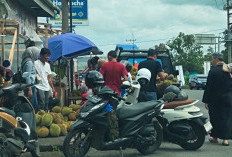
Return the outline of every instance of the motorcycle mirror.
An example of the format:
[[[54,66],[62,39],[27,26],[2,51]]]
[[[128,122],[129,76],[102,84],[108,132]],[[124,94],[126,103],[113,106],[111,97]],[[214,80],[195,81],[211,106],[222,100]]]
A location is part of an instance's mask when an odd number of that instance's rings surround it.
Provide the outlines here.
[[[122,89],[129,89],[127,88],[131,87],[131,83],[128,81],[124,81],[121,86]]]

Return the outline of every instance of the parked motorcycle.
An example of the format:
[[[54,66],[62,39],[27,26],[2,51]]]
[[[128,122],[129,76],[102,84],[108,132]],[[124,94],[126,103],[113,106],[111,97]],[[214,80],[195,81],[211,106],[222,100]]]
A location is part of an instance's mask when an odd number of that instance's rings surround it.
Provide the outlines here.
[[[157,116],[158,121],[162,125],[164,133],[164,139],[179,145],[183,148],[187,150],[195,150],[201,147],[204,143],[205,137],[212,128],[211,124],[203,115],[199,108],[194,105],[199,101],[197,100],[190,100],[185,92],[181,91],[177,86],[172,85],[168,87],[164,90],[165,95],[161,99],[165,101],[164,107],[161,111],[161,116]],[[130,83],[131,82],[123,82],[123,85],[129,87],[123,101],[120,102],[119,107],[122,108],[126,106],[131,106],[139,101],[146,101],[146,87],[150,79],[150,71],[143,68],[138,71],[136,78],[138,82],[134,81]]]
[[[164,107],[161,112],[162,117],[159,117],[158,119],[162,126],[164,131],[164,138],[168,140],[168,141],[179,145],[183,148],[187,150],[196,150],[200,148],[204,143],[205,141],[205,137],[212,128],[211,123],[204,117],[202,112],[201,112],[200,108],[196,107],[195,104],[200,100],[194,100],[188,99],[187,94],[182,91],[180,92],[179,88],[175,86],[170,86],[166,88],[165,93],[171,92],[176,94],[177,96],[173,99],[175,100],[164,104]]]
[[[111,111],[111,108],[116,109],[119,102],[124,99],[120,97],[116,93],[106,86],[100,87],[102,86],[98,85],[103,83],[103,78],[101,74],[95,71],[90,71],[86,77],[86,81],[87,86],[93,88],[94,95],[91,95],[87,97],[88,100],[81,109],[79,119],[71,126],[72,130],[68,133],[64,141],[63,146],[63,152],[66,157],[83,157],[88,151],[90,147],[92,147],[98,150],[121,150],[127,148],[136,148],[140,153],[144,154],[148,154],[152,153],[158,149],[161,143],[162,139],[162,129],[156,118],[156,116],[160,114],[160,111],[163,106],[163,101],[151,101],[144,103],[139,103],[135,104],[131,107],[127,107],[119,108],[116,113],[117,113],[119,128],[119,135],[117,139],[113,140],[108,140],[107,131],[109,126],[109,122],[107,119]],[[92,80],[89,84],[87,80]],[[92,84],[93,86],[88,85]]]
[[[23,152],[30,151],[33,157],[36,157],[38,154],[38,149],[36,153],[36,148],[38,148],[38,142],[37,144],[36,138],[37,138],[35,130],[35,117],[34,110],[30,102],[24,95],[22,91],[26,89],[30,85],[16,83],[4,88],[0,90],[0,96],[2,103],[3,107],[0,107],[0,157],[11,157],[20,156]]]

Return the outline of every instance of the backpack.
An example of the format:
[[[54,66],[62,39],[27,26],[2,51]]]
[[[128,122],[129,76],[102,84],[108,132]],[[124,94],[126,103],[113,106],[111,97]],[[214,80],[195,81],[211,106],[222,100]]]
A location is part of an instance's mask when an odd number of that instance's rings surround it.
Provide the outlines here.
[[[25,83],[26,82],[24,78],[22,77],[22,73],[19,69],[19,71],[13,75],[12,79],[12,83]]]

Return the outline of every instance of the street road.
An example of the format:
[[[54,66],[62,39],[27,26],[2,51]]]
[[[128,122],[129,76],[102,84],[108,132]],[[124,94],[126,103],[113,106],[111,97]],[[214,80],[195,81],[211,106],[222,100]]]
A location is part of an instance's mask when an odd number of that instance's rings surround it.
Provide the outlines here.
[[[231,140],[229,141],[231,145],[229,146],[222,146],[221,144],[221,140],[219,144],[213,144],[208,141],[208,137],[206,137],[206,140],[204,145],[199,149],[195,151],[187,151],[183,149],[179,146],[171,143],[165,142],[163,142],[159,150],[158,150],[153,154],[146,156],[147,157],[228,157],[232,155],[232,142]],[[190,99],[196,99],[200,100],[197,104],[198,107],[200,107],[205,116],[208,116],[207,110],[204,108],[204,104],[201,102],[203,93],[203,90],[184,90],[189,96]],[[90,150],[86,156],[87,157],[119,157],[119,151],[98,151],[94,149],[90,149]],[[127,149],[123,150],[124,157],[142,157],[144,156],[137,151],[138,150],[132,149]],[[62,152],[44,152],[40,154],[43,157],[63,157],[63,156]],[[26,154],[25,157],[27,156]]]

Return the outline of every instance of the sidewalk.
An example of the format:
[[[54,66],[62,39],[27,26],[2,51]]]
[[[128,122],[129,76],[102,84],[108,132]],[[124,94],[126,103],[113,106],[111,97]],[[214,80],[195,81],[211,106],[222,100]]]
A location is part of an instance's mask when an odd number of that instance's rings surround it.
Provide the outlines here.
[[[39,138],[40,149],[41,153],[40,152],[41,156],[42,157],[64,157],[62,150],[62,147],[65,136],[62,136],[58,137],[51,137],[43,138]],[[21,157],[31,157],[31,153],[28,152],[23,154],[22,155]]]

